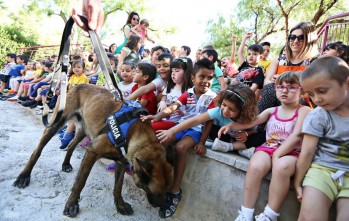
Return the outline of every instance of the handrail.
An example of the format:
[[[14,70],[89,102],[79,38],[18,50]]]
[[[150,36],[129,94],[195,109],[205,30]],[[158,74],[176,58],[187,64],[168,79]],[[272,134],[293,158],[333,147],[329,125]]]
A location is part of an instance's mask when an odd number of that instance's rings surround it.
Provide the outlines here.
[[[328,17],[328,19],[326,19],[318,30],[317,33],[319,37],[323,32],[325,29],[325,28],[329,22],[329,21],[340,18],[344,17],[349,16],[349,12],[345,12],[345,13],[340,14]]]

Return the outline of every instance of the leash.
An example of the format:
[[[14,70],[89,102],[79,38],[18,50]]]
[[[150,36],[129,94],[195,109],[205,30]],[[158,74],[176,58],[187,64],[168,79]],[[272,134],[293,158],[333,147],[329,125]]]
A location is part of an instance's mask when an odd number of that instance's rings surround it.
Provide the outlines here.
[[[63,33],[61,41],[60,49],[58,57],[58,61],[56,65],[53,78],[51,83],[50,88],[47,94],[47,99],[44,105],[42,120],[45,127],[50,127],[55,124],[59,121],[63,113],[65,107],[68,82],[67,76],[69,64],[69,59],[70,37],[74,21],[71,16],[66,23]],[[116,102],[117,101],[124,102],[121,90],[117,86],[119,79],[115,77],[108,58],[106,54],[102,44],[95,31],[91,30],[88,30],[98,61],[102,71],[105,77],[107,86],[109,90],[113,95]],[[57,88],[59,81],[60,83],[60,92],[59,105],[58,110],[55,116],[49,122],[48,118],[49,110],[49,106]],[[82,20],[86,27],[88,27],[88,22],[86,18],[80,15],[81,20]]]

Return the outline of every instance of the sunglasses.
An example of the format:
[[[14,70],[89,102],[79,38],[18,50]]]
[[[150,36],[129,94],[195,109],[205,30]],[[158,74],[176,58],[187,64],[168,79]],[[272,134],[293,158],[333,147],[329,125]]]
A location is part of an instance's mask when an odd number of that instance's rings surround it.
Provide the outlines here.
[[[275,90],[281,92],[285,89],[287,89],[288,92],[295,92],[301,88],[300,86],[294,85],[289,85],[285,86],[281,85],[275,85]]]
[[[133,16],[132,20],[135,20],[139,21],[139,18],[134,18]]]
[[[292,41],[292,42],[296,40],[297,38],[299,42],[303,42],[305,38],[304,35],[297,35],[299,36],[292,34],[288,36],[288,41]]]

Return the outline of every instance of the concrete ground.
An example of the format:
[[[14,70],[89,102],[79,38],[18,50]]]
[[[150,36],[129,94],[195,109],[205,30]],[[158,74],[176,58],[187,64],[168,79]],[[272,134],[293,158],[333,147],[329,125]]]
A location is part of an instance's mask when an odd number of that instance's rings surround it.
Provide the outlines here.
[[[56,135],[43,150],[42,154],[32,172],[30,185],[24,189],[20,189],[12,186],[12,184],[25,165],[38,142],[44,129],[43,125],[40,118],[36,117],[29,108],[25,108],[15,102],[0,101],[0,221],[35,221],[42,220],[51,221],[74,220],[78,221],[82,220],[87,221],[91,220],[95,221],[116,220],[160,220],[157,208],[152,208],[146,199],[143,191],[138,190],[135,186],[131,177],[125,174],[123,194],[125,201],[131,204],[135,214],[131,216],[124,216],[117,213],[112,194],[114,178],[114,174],[109,172],[104,169],[105,165],[99,161],[95,164],[93,169],[81,194],[80,207],[80,212],[78,216],[74,218],[69,218],[63,215],[64,206],[74,182],[81,160],[84,154],[85,150],[79,147],[74,152],[71,162],[74,169],[71,173],[66,173],[61,171],[61,166],[66,152],[59,150],[59,140]],[[170,220],[179,220],[171,218]]]

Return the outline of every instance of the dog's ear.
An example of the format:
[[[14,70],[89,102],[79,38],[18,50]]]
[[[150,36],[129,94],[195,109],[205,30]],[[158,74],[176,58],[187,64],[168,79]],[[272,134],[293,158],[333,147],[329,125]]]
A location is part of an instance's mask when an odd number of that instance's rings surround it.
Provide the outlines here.
[[[169,164],[171,164],[172,167],[174,167],[175,157],[174,146],[172,145],[168,145],[170,146],[166,147],[166,159]]]
[[[136,157],[136,160],[140,168],[141,172],[146,174],[150,176],[152,172],[153,168],[153,165],[152,164],[147,162],[143,160],[141,160]]]

